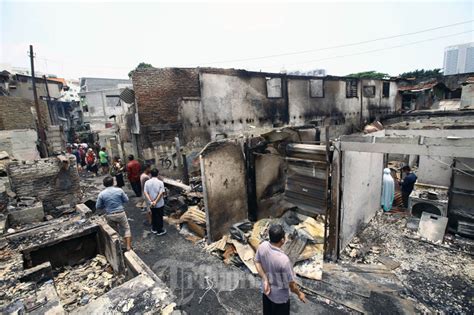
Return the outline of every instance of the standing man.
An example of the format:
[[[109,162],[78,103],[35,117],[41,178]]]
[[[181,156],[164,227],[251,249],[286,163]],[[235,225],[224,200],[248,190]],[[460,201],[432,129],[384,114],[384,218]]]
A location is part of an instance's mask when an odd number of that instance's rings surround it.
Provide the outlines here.
[[[109,159],[105,146],[104,148],[103,146],[99,152],[99,160],[101,167],[102,171],[102,175],[108,174],[109,172]]]
[[[403,206],[408,209],[409,194],[410,195],[414,188],[414,185],[417,179],[417,176],[413,173],[411,172],[411,168],[407,165],[402,167],[402,172],[406,175],[400,183],[401,187],[402,198]]]
[[[94,153],[92,148],[89,148],[86,155],[87,170],[95,174],[95,176],[98,176],[98,172],[97,161],[95,153]]]
[[[129,161],[127,165],[127,169],[128,179],[137,198],[142,196],[142,194],[140,180],[141,166],[139,162],[135,160],[133,155],[129,155],[128,158]]]
[[[96,209],[104,209],[106,213],[105,217],[108,223],[119,233],[119,227],[124,231],[124,241],[128,252],[131,248],[131,233],[130,228],[126,214],[124,210],[123,204],[129,201],[127,196],[121,188],[113,187],[114,181],[111,176],[106,176],[103,180],[103,184],[106,188],[101,192],[99,193],[96,205]]]
[[[146,164],[145,167],[144,171],[140,176],[141,189],[142,191],[144,203],[142,209],[143,213],[144,212],[146,211],[146,215],[148,223],[151,224],[151,213],[148,209],[147,205],[148,201],[146,196],[144,193],[144,186],[146,182],[150,179],[151,168],[151,164]]]
[[[264,241],[258,248],[255,258],[255,264],[259,274],[262,279],[263,299],[263,315],[270,315],[290,314],[290,307],[289,292],[290,290],[297,295],[300,300],[305,303],[306,301],[304,293],[300,291],[295,281],[295,277],[290,259],[281,249],[285,241],[285,234],[283,228],[280,224],[275,224],[270,227],[269,232],[270,242]]]
[[[86,159],[85,161],[86,153],[86,148],[82,145],[84,144],[79,144],[79,149],[80,165],[83,170],[86,165]]]
[[[162,235],[166,234],[166,230],[163,227],[163,217],[164,201],[163,197],[165,192],[164,183],[157,178],[159,171],[156,169],[151,170],[151,171],[151,179],[145,182],[144,189],[144,193],[150,206],[151,214],[152,228],[152,232],[158,235]]]

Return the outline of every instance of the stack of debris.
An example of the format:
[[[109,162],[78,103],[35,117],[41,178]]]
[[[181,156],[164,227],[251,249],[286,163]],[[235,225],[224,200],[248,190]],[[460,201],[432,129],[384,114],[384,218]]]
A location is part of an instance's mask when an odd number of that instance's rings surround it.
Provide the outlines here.
[[[323,217],[316,219],[291,211],[287,211],[281,218],[275,219],[263,219],[258,221],[253,224],[248,221],[241,222],[233,225],[230,230],[228,235],[226,235],[220,240],[206,246],[205,250],[218,256],[227,264],[233,264],[239,266],[245,265],[253,274],[257,273],[254,261],[254,257],[257,249],[261,242],[269,239],[268,234],[269,227],[273,224],[281,224],[286,232],[287,239],[282,249],[289,257],[294,266],[295,271],[298,275],[312,279],[321,279],[321,272],[323,256],[324,230],[325,232]]]
[[[201,239],[205,237],[206,233],[206,216],[205,212],[201,210],[198,206],[193,206],[188,208],[188,209],[175,223],[181,224],[194,233]]]
[[[472,308],[472,289],[474,278],[474,261],[472,253],[474,248],[474,241],[459,236],[447,235],[434,242],[424,237],[424,228],[419,221],[400,213],[390,214],[379,212],[372,220],[366,229],[356,237],[352,241],[344,251],[341,258],[345,262],[360,265],[365,268],[379,269],[383,268],[395,276],[394,283],[403,283],[403,291],[409,297],[418,301],[417,308],[426,313],[469,313]],[[373,283],[389,283],[379,277]]]
[[[68,312],[79,306],[84,305],[102,295],[114,287],[124,282],[124,275],[114,275],[113,270],[111,266],[103,255],[97,255],[96,257],[82,264],[74,266],[66,266],[59,270],[54,279],[55,285],[64,308]]]

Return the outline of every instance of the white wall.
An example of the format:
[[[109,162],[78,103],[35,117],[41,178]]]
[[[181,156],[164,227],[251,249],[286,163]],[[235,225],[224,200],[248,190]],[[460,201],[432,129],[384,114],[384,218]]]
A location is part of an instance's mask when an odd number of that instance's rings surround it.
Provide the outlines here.
[[[120,95],[122,89],[113,89],[109,90],[101,90],[81,93],[82,96],[85,96],[83,103],[87,104],[88,112],[83,112],[84,117],[84,121],[90,123],[92,131],[99,131],[105,133],[109,133],[113,134],[116,130],[113,128],[105,128],[106,123],[114,123],[114,119],[109,119],[110,116],[115,115],[117,123],[123,122],[123,117],[127,111],[130,105],[121,101],[119,106],[114,106],[116,100],[118,103],[118,98],[113,98],[113,100],[107,97],[109,95]]]
[[[462,89],[461,100],[461,108],[463,108],[467,106],[472,107],[474,107],[474,84],[465,84],[467,85],[463,85]]]
[[[40,158],[39,153],[36,148],[37,134],[36,130],[30,129],[22,129],[20,130],[4,130],[0,131],[0,151],[6,151],[10,155],[10,159],[27,160],[35,160]]]
[[[344,151],[342,161],[342,190],[340,238],[341,250],[343,250],[351,240],[371,219],[380,207],[381,190],[383,171],[383,153],[378,153],[356,152]]]
[[[416,173],[418,178],[418,182],[420,183],[443,186],[449,187],[451,182],[452,170],[450,166],[453,162],[453,159],[448,157],[426,156],[419,156],[419,165],[418,169]]]

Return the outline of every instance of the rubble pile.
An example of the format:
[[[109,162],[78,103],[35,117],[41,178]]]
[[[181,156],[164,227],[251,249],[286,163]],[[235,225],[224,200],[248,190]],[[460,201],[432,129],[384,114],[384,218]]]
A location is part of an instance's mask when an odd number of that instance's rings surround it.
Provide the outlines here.
[[[112,288],[121,284],[124,280],[124,275],[114,275],[112,268],[103,255],[97,255],[96,257],[82,264],[74,266],[64,266],[54,277],[54,282],[58,293],[65,310],[69,312],[75,308],[86,304],[107,292]]]
[[[244,266],[254,274],[257,273],[254,261],[254,257],[257,249],[261,242],[268,240],[268,229],[273,224],[281,224],[286,232],[287,239],[282,249],[289,257],[295,268],[295,272],[299,275],[311,279],[317,280],[321,279],[321,272],[323,256],[324,230],[324,221],[323,217],[316,219],[291,211],[287,211],[281,218],[269,219],[262,219],[254,223],[247,221],[241,222],[233,225],[228,234],[218,241],[205,246],[206,251],[215,255],[222,259],[225,264],[233,264],[237,266]]]
[[[86,203],[87,200],[93,200],[95,201],[97,197],[101,190],[100,188],[101,186],[102,185],[98,184],[94,178],[83,178],[80,182],[80,201]]]
[[[179,218],[178,223],[186,225],[188,229],[195,233],[198,236],[202,238],[205,237],[206,231],[206,216],[205,212],[200,209],[200,208],[196,206],[192,206]]]
[[[5,244],[3,244],[0,250],[0,277],[3,281],[0,281],[0,310],[4,308],[11,300],[24,297],[33,289],[35,289],[35,284],[32,282],[21,282],[20,279],[22,270],[23,260],[21,255],[15,252]]]
[[[392,270],[397,277],[409,291],[411,296],[426,306],[430,312],[461,313],[468,313],[473,308],[472,289],[474,282],[474,261],[473,254],[474,242],[459,236],[446,235],[442,243],[436,244],[423,239],[417,232],[418,222],[405,214],[384,214],[380,211],[373,219],[362,233],[352,241],[342,253],[341,258],[344,262],[378,265],[383,265]]]

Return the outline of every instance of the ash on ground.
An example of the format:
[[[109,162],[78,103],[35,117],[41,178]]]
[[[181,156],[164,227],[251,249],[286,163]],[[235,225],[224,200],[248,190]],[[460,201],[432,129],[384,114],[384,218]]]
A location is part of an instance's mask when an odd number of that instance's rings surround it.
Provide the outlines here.
[[[82,264],[74,266],[66,266],[55,272],[54,282],[58,293],[65,310],[69,312],[79,306],[84,305],[104,294],[114,287],[119,285],[124,282],[124,275],[114,275],[112,268],[103,255],[97,255],[96,257]]]
[[[403,213],[387,214],[380,211],[368,225],[345,249],[341,254],[342,261],[370,264],[378,264],[382,261],[391,261],[394,268],[393,272],[406,287],[411,296],[424,305],[429,311],[439,313],[470,313],[474,308],[474,302],[472,298],[474,294],[473,284],[474,278],[474,259],[473,254],[474,242],[465,238],[447,234],[442,244],[435,244],[421,238],[417,231],[417,226],[413,224],[414,219]]]

